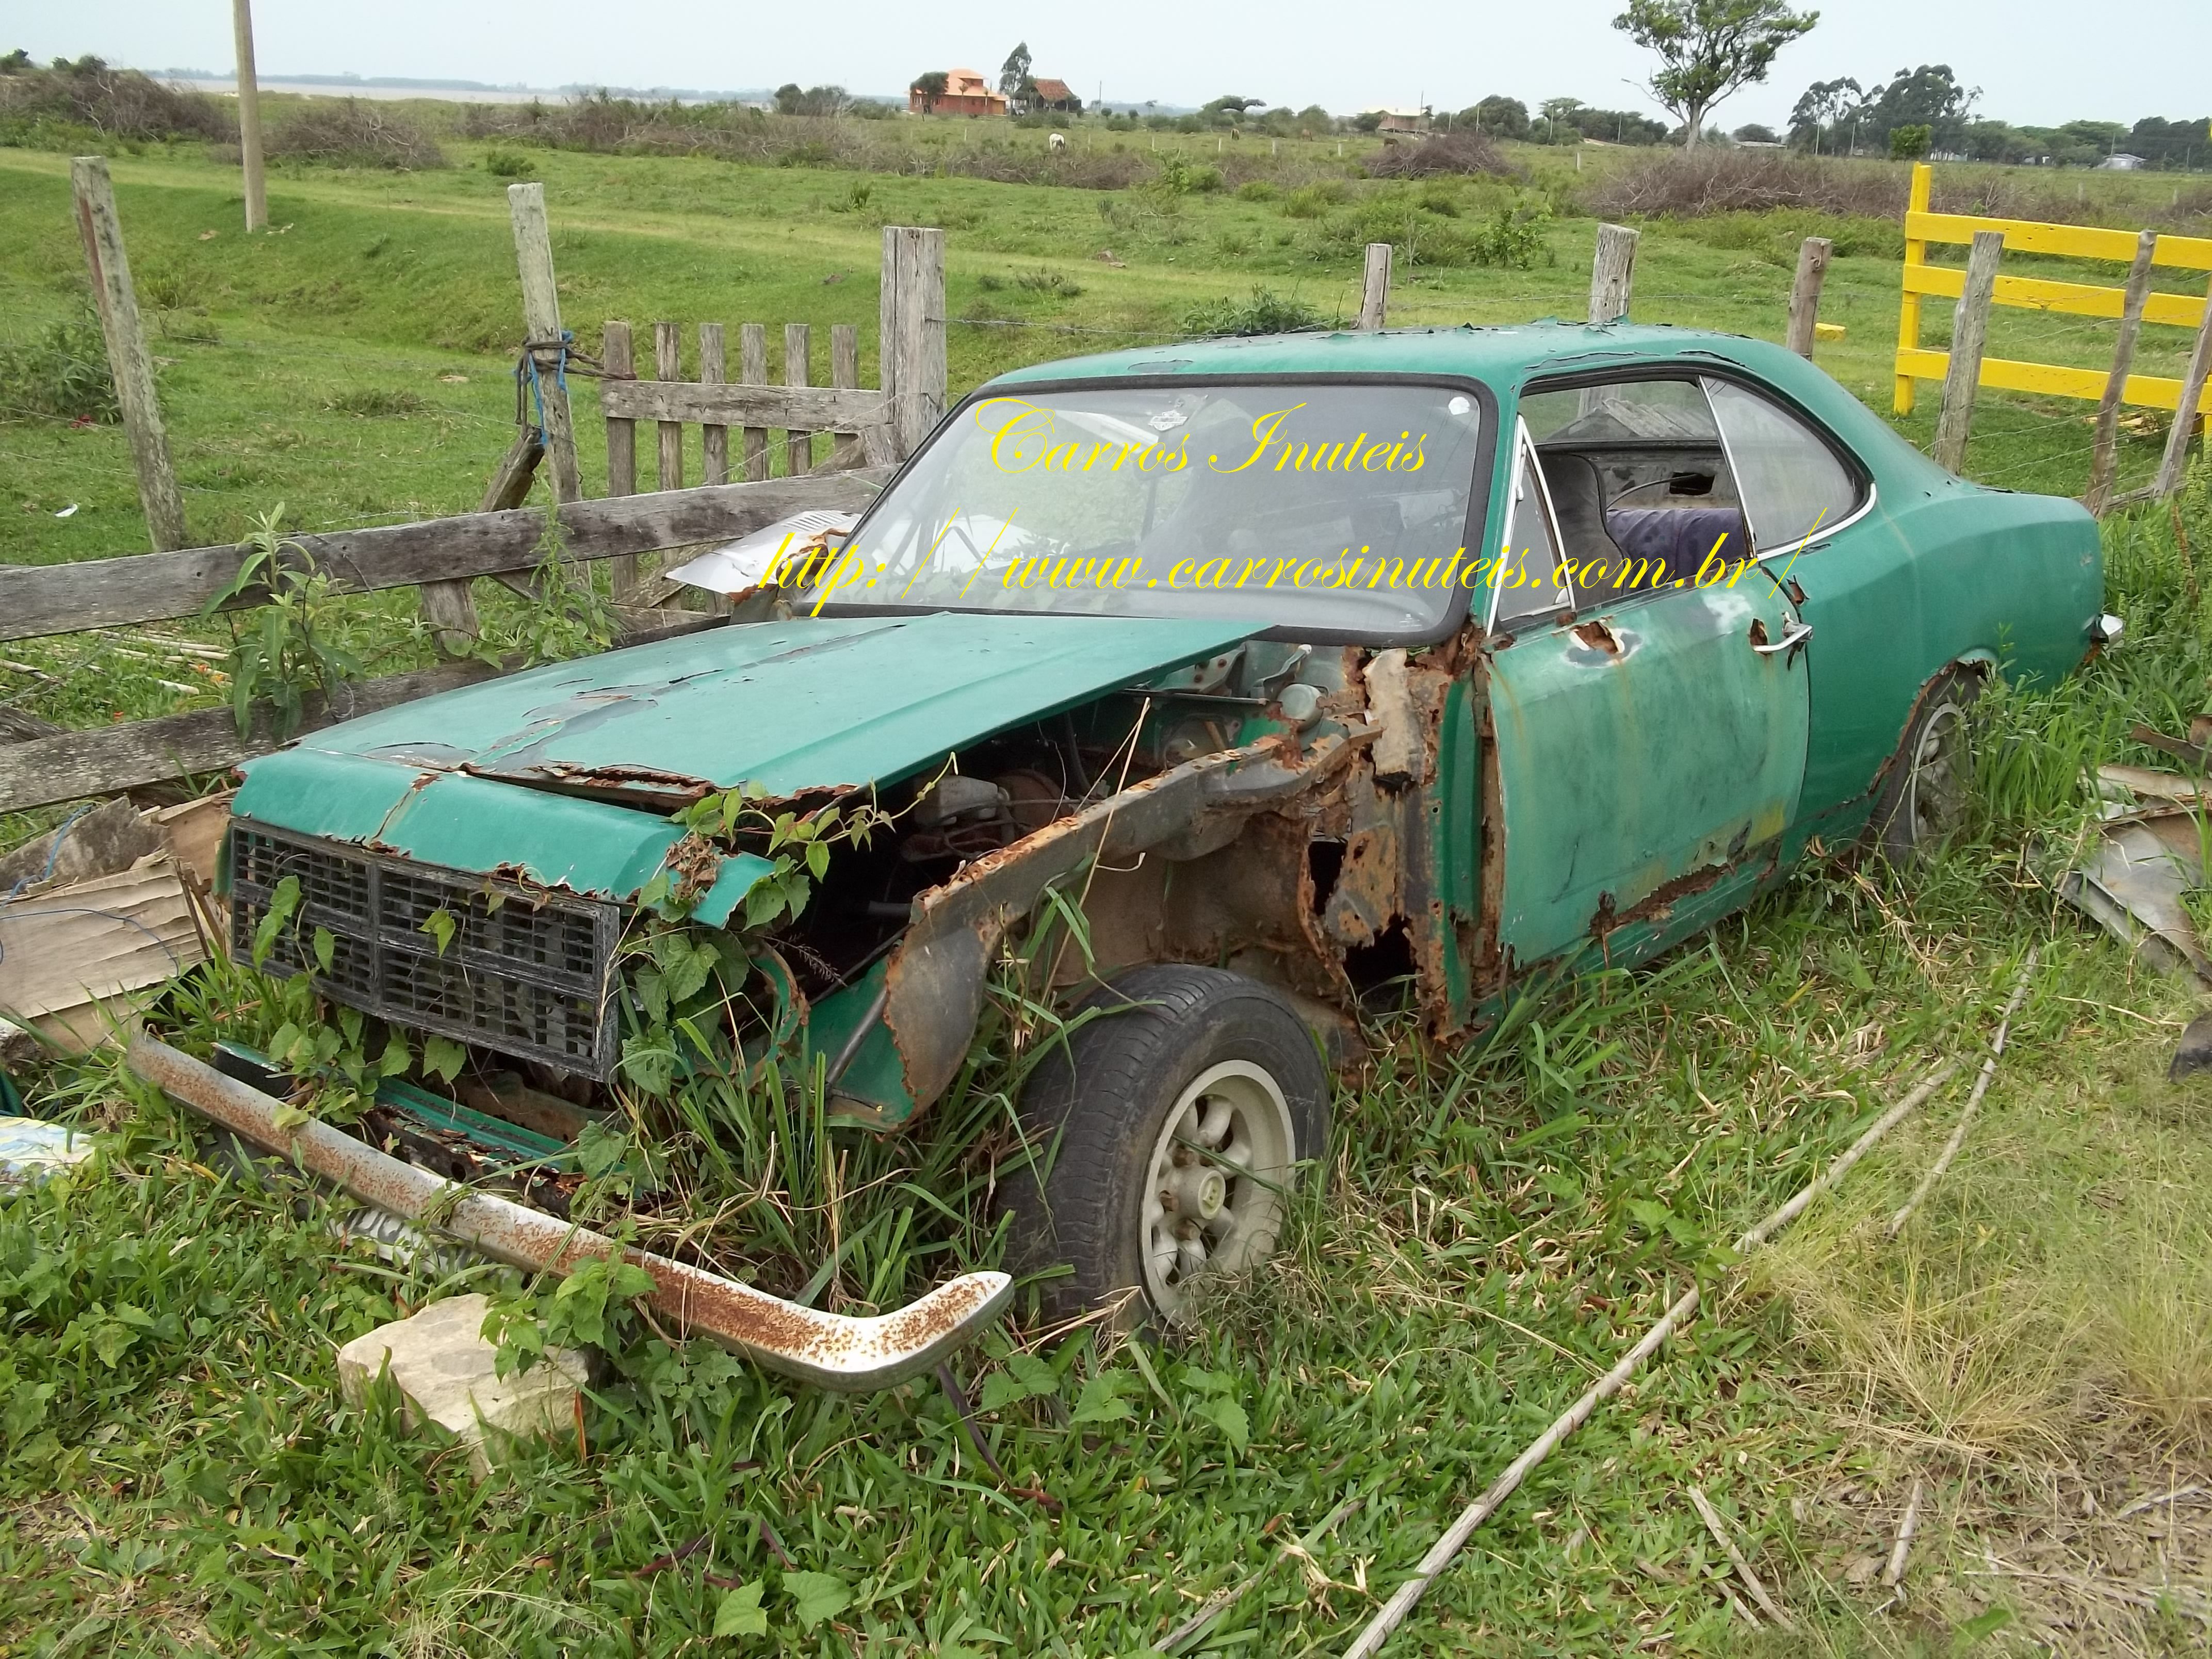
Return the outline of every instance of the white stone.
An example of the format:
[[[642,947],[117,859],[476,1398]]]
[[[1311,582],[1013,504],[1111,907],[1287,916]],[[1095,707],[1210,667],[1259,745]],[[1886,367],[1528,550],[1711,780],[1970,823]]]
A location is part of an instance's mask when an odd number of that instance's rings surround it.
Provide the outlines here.
[[[343,1346],[337,1358],[341,1394],[349,1406],[361,1407],[375,1379],[387,1369],[401,1396],[404,1419],[411,1429],[428,1420],[456,1436],[468,1449],[471,1468],[478,1479],[487,1476],[505,1438],[563,1433],[572,1430],[579,1391],[589,1378],[589,1358],[579,1349],[548,1348],[530,1370],[501,1379],[495,1373],[496,1346],[479,1334],[489,1308],[489,1297],[475,1293],[434,1303],[404,1320],[385,1324]]]

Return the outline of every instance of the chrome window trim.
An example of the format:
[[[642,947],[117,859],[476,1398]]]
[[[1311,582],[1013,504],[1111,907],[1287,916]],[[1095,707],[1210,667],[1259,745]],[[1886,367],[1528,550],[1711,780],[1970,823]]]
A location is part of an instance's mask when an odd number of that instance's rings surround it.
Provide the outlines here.
[[[1507,494],[1504,534],[1499,551],[1500,564],[1492,569],[1490,599],[1485,618],[1485,633],[1494,633],[1498,626],[1498,614],[1504,589],[1498,579],[1510,549],[1513,521],[1522,498],[1522,489],[1533,473],[1539,509],[1551,539],[1555,567],[1565,562],[1565,550],[1534,441],[1523,420],[1516,412],[1515,426],[1516,460]],[[1566,595],[1566,603],[1515,618],[1516,624],[1536,623],[1575,614],[1577,608],[1573,580],[1570,571],[1560,585]]]

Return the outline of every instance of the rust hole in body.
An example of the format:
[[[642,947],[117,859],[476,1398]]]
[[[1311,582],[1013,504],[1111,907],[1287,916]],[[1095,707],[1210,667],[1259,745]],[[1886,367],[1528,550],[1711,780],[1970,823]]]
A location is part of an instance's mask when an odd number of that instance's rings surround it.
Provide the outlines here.
[[[1620,655],[1621,647],[1618,639],[1602,619],[1594,618],[1575,627],[1572,631],[1576,638],[1587,647],[1613,656]]]
[[[1749,643],[1755,647],[1764,647],[1770,642],[1762,617],[1754,617],[1752,620],[1748,634]]]

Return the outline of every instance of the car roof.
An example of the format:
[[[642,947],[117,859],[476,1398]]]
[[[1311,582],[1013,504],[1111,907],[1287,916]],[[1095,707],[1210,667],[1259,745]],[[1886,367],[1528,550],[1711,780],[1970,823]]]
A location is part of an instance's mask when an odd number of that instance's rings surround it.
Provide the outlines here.
[[[993,389],[1054,380],[1133,376],[1331,374],[1443,374],[1475,378],[1501,390],[1520,385],[1534,375],[1691,356],[1720,359],[1756,371],[1770,369],[1766,358],[1778,348],[1742,337],[1672,326],[1620,323],[1595,326],[1549,319],[1523,325],[1404,328],[1370,331],[1345,330],[1194,340],[1054,361],[1010,371],[989,382]]]

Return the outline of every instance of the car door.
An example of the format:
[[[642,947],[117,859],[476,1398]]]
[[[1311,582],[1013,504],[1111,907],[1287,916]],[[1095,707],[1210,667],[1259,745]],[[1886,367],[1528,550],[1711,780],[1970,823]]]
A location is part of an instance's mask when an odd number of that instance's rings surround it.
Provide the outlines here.
[[[1807,631],[1786,592],[1753,562],[1741,498],[1708,388],[1695,374],[1644,372],[1642,379],[1533,389],[1522,401],[1505,553],[1493,589],[1488,702],[1496,740],[1504,848],[1498,942],[1522,967],[1598,947],[1614,958],[1656,949],[1741,902],[1773,866],[1802,787],[1809,710]]]
[[[1941,654],[1929,638],[1917,569],[1895,526],[1878,512],[1872,477],[1844,446],[1763,384],[1708,376],[1705,386],[1748,518],[1760,565],[1817,635],[1807,661],[1818,686],[1800,813],[1786,856],[1814,832],[1832,842],[1856,832],[1871,804],[1870,778],[1897,744],[1908,709],[1899,696],[1911,675],[1872,676],[1871,665],[1923,662]]]

